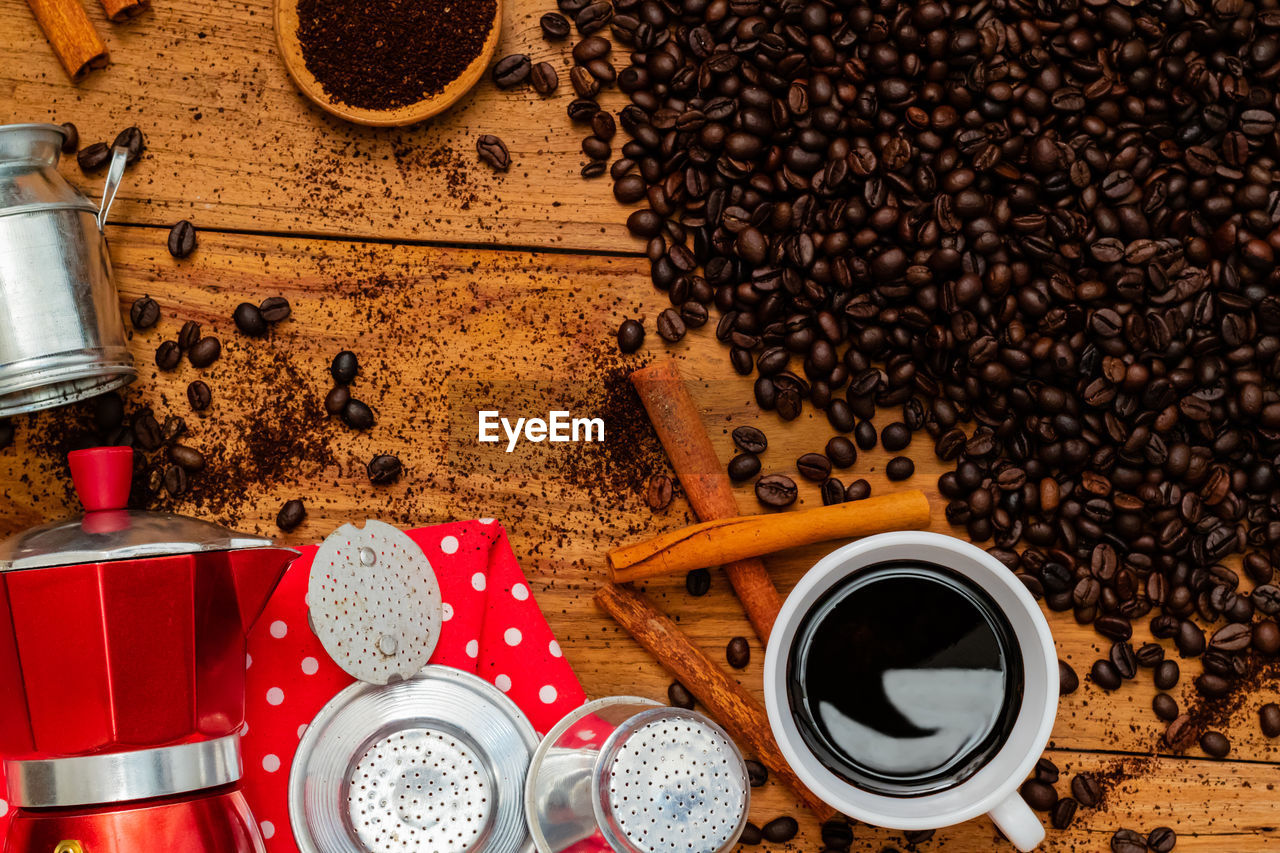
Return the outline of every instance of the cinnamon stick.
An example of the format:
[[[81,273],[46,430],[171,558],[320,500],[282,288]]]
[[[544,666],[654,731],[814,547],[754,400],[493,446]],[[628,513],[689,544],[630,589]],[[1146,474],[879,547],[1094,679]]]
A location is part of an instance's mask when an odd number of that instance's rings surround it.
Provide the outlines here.
[[[150,8],[150,0],[101,0],[101,4],[109,20],[113,22],[120,22],[136,16]]]
[[[725,728],[737,742],[744,745],[778,779],[784,782],[807,808],[823,821],[835,816],[835,811],[804,786],[784,758],[772,734],[765,709],[669,619],[655,608],[641,593],[609,583],[598,591],[595,598],[597,604],[678,679]]]
[[[110,61],[107,49],[88,17],[80,0],[28,0],[28,4],[65,70],[73,81],[79,81],[91,70],[105,66]]]
[[[700,414],[681,378],[674,360],[667,360],[633,372],[630,377],[683,488],[699,518],[704,521],[736,517],[739,512],[729,479],[718,459],[702,423]],[[737,596],[761,641],[766,643],[781,605],[781,599],[763,563],[756,557],[727,562],[723,567]]]
[[[930,505],[924,494],[916,489],[898,493],[808,510],[714,520],[662,534],[650,540],[617,548],[608,554],[612,580],[618,583],[635,581],[658,576],[676,574],[759,556],[787,548],[835,539],[862,536],[894,530],[921,529],[930,524]]]

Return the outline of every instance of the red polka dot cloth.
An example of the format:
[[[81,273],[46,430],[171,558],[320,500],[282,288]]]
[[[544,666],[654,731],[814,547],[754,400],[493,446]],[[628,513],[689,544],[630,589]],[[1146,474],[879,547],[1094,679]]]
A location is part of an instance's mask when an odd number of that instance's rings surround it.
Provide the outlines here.
[[[546,732],[567,713],[585,702],[586,696],[539,609],[500,524],[487,519],[406,531],[425,553],[442,590],[444,625],[430,663],[451,666],[479,675],[505,692],[524,711],[539,734]],[[330,698],[354,681],[332,661],[308,626],[305,600],[311,561],[318,547],[308,545],[290,567],[250,635],[248,645],[246,728],[242,741],[244,764],[242,788],[260,826],[269,853],[297,853],[290,827],[287,803],[288,777],[292,759],[304,729]],[[0,799],[0,839],[7,828],[6,805]]]

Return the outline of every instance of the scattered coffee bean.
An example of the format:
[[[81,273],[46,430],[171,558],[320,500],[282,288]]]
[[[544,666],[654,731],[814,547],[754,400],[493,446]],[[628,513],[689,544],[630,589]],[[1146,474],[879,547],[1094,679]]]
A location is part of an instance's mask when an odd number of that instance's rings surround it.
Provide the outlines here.
[[[1147,847],[1154,853],[1169,853],[1175,848],[1177,837],[1175,831],[1169,827],[1158,827],[1149,832],[1146,842]]]
[[[1178,682],[1180,675],[1179,666],[1174,660],[1165,660],[1156,666],[1153,674],[1155,686],[1160,690],[1171,690]]]
[[[189,256],[195,249],[197,245],[197,239],[196,230],[190,221],[183,219],[172,226],[167,239],[167,247],[171,256],[181,259]]]
[[[163,484],[166,491],[171,497],[177,498],[186,492],[188,484],[188,476],[185,470],[177,465],[170,465],[165,470],[163,477]]]
[[[1060,695],[1069,695],[1075,692],[1079,686],[1079,680],[1078,676],[1072,667],[1060,658],[1058,662],[1059,668]]]
[[[259,308],[250,303],[244,302],[238,305],[233,313],[233,321],[240,332],[250,336],[261,336],[265,334],[268,328],[267,323]]]
[[[759,454],[764,452],[767,448],[768,443],[765,433],[755,427],[747,426],[741,426],[734,429],[732,433],[732,439],[736,446],[746,453]]]
[[[277,514],[276,523],[281,530],[288,532],[297,528],[305,518],[307,512],[301,499],[292,499],[285,502]]]
[[[160,318],[160,309],[158,303],[149,296],[142,296],[133,302],[130,309],[130,317],[131,323],[135,329],[142,330],[154,326]]]
[[[656,323],[658,334],[666,341],[672,343],[679,341],[685,336],[687,328],[679,312],[672,308],[667,308],[659,314]]]
[[[525,54],[513,54],[502,58],[494,66],[492,70],[492,79],[498,87],[503,89],[512,88],[526,81],[531,74],[531,59]]]
[[[212,396],[210,387],[202,380],[194,380],[187,386],[187,398],[190,406],[193,411],[200,412],[208,409],[212,401]]]
[[[1176,700],[1168,694],[1162,692],[1155,695],[1152,702],[1152,708],[1157,717],[1167,722],[1170,722],[1178,717],[1179,713],[1178,705]]]
[[[1114,691],[1121,686],[1122,680],[1120,675],[1113,664],[1108,660],[1097,660],[1092,666],[1090,675],[1093,682],[1106,691]]]
[[[736,669],[744,669],[750,662],[750,647],[748,641],[742,636],[731,638],[726,647],[726,659],[730,666]]]
[[[272,325],[281,322],[291,317],[291,306],[286,297],[274,296],[262,300],[258,307],[264,319]]]
[[[739,843],[743,845],[753,846],[761,844],[763,837],[761,829],[753,823],[747,821],[739,839]]]
[[[94,143],[79,150],[77,154],[77,162],[80,169],[86,173],[95,172],[105,167],[109,162],[112,155],[111,150],[106,143]]]
[[[911,440],[911,432],[906,425],[900,422],[894,422],[885,426],[880,435],[880,443],[887,451],[895,453],[904,449],[908,446]]]
[[[784,508],[794,503],[798,495],[798,490],[793,480],[785,475],[773,474],[759,478],[755,485],[755,493],[760,503],[772,508]]]
[[[930,840],[935,835],[935,830],[930,829],[928,830],[916,830],[903,832],[903,836],[910,848],[914,850],[916,845],[922,844]]]
[[[353,397],[349,397],[341,412],[341,418],[346,425],[357,430],[368,430],[376,423],[374,413],[368,405]]]
[[[330,373],[334,381],[341,385],[347,385],[354,381],[359,372],[359,362],[355,353],[349,350],[342,350],[331,361]]]
[[[761,830],[763,839],[772,843],[786,843],[795,837],[799,830],[798,822],[790,816],[782,816],[769,821]]]
[[[190,347],[187,354],[190,362],[195,368],[206,368],[220,357],[221,347],[219,339],[213,336],[206,336]]]
[[[1262,706],[1259,711],[1260,722],[1262,733],[1269,738],[1273,738],[1280,737],[1280,706],[1275,703],[1267,703]]]
[[[853,442],[843,436],[835,436],[828,440],[825,449],[825,454],[833,466],[843,469],[848,468],[855,464],[857,457],[857,450]]]
[[[669,686],[667,692],[669,704],[674,707],[690,710],[694,707],[695,701],[691,693],[679,681],[673,681]]]
[[[878,442],[878,436],[874,427],[870,422],[865,420],[858,423],[854,429],[854,439],[859,449],[863,451],[869,451],[875,448]]]
[[[78,150],[80,138],[77,126],[73,123],[67,122],[60,125],[63,131],[63,141],[61,145],[61,153],[68,154],[74,153]]]
[[[1199,656],[1204,652],[1206,645],[1204,633],[1201,629],[1189,620],[1183,620],[1180,624],[1174,640],[1181,657],[1186,658]]]
[[[1183,713],[1170,722],[1163,737],[1166,745],[1175,751],[1182,752],[1189,748],[1195,739],[1194,728],[1189,714]]]
[[[824,455],[817,453],[807,453],[798,458],[796,465],[799,474],[806,479],[816,482],[821,482],[831,475],[831,463]]]
[[[160,424],[150,409],[146,407],[134,416],[133,429],[136,441],[143,450],[150,452],[158,450],[162,446],[164,441]]]
[[[845,502],[845,485],[838,479],[833,477],[826,480],[821,484],[820,493],[823,505],[828,506],[834,505]]]
[[[201,339],[202,333],[201,325],[197,321],[187,320],[182,326],[178,336],[177,341],[181,349],[185,351],[190,349]]]
[[[1049,785],[1054,785],[1059,781],[1060,772],[1056,764],[1050,759],[1046,757],[1041,757],[1036,763],[1034,771],[1034,778],[1039,781]]]
[[[709,570],[704,568],[690,570],[686,575],[686,590],[690,596],[700,597],[706,594],[710,590],[711,582],[711,576]]]
[[[905,480],[911,477],[915,471],[915,466],[913,461],[909,457],[903,456],[898,456],[889,460],[885,468],[885,473],[888,479],[895,482]]]
[[[127,164],[131,165],[139,159],[145,148],[145,139],[140,129],[134,125],[119,132],[112,143],[111,148],[124,147],[127,151]]]
[[[532,67],[530,75],[531,84],[537,93],[544,96],[554,93],[559,84],[559,78],[555,68],[550,62],[540,62]]]
[[[1203,751],[1210,756],[1216,758],[1224,758],[1230,751],[1230,743],[1226,736],[1219,732],[1210,730],[1203,733],[1200,738],[1199,742]]]
[[[199,451],[186,445],[176,444],[169,448],[169,455],[173,462],[189,472],[197,472],[203,469],[206,463],[204,455]]]
[[[351,398],[351,396],[348,388],[344,386],[336,386],[327,393],[324,404],[327,413],[334,416],[341,415]]]
[[[619,350],[624,353],[633,353],[640,349],[644,339],[645,334],[643,326],[639,321],[632,319],[622,321],[617,333],[617,338]]]
[[[1115,832],[1110,841],[1111,853],[1146,853],[1146,846],[1145,839],[1137,832],[1127,829],[1120,829]]]
[[[1064,830],[1069,828],[1074,820],[1078,805],[1077,801],[1070,797],[1061,797],[1052,808],[1050,814],[1051,825],[1058,830]]]
[[[1035,811],[1047,812],[1057,803],[1058,796],[1054,788],[1050,785],[1035,779],[1029,779],[1022,784],[1020,791],[1023,798]]]
[[[741,453],[729,461],[727,468],[727,472],[730,479],[735,482],[742,482],[750,479],[758,474],[761,469],[760,458],[751,453]]]
[[[1265,655],[1274,655],[1280,652],[1280,625],[1270,619],[1264,619],[1254,623],[1252,631],[1252,644],[1254,649]]]
[[[1134,652],[1138,665],[1148,668],[1153,668],[1159,665],[1164,659],[1164,647],[1157,643],[1145,643]]]
[[[646,490],[646,503],[653,512],[660,512],[666,509],[672,502],[674,495],[674,488],[672,479],[666,474],[660,472],[654,474],[649,478]]]
[[[498,137],[492,134],[483,134],[477,138],[476,147],[480,160],[495,170],[501,172],[505,172],[509,170],[511,163],[510,154],[504,142]]]
[[[1112,644],[1109,653],[1109,659],[1116,671],[1122,679],[1129,680],[1136,676],[1138,666],[1136,656],[1130,643],[1123,641]]]
[[[847,486],[845,492],[845,502],[861,500],[870,497],[872,492],[870,484],[866,479],[857,479]]]
[[[389,454],[380,454],[374,456],[366,466],[367,476],[371,483],[375,485],[384,485],[396,482],[401,476],[403,469],[402,463],[397,456]]]
[[[176,368],[181,359],[182,351],[177,341],[165,340],[157,348],[155,354],[155,364],[160,369],[166,371]]]
[[[542,16],[539,23],[544,39],[555,41],[567,38],[570,33],[570,22],[562,15],[555,12],[549,12]]]
[[[752,759],[747,759],[745,762],[748,774],[749,785],[754,788],[761,787],[767,783],[768,779],[768,769],[761,763]]]
[[[1075,775],[1072,779],[1070,787],[1073,796],[1081,806],[1088,808],[1094,808],[1101,802],[1102,794],[1102,788],[1095,776],[1088,772]]]

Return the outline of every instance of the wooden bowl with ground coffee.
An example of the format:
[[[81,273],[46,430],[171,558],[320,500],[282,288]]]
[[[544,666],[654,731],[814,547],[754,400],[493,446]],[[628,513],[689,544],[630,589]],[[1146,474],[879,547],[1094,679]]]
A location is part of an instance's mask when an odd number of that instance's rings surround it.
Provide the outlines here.
[[[303,94],[326,111],[351,122],[373,126],[402,126],[426,120],[449,108],[473,87],[491,61],[498,41],[502,10],[501,0],[275,0],[274,19],[278,47],[289,73]]]

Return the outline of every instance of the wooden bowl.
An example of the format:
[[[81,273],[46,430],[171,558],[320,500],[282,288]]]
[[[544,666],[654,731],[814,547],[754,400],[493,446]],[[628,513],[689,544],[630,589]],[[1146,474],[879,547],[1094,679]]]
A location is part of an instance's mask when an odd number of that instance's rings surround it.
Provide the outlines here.
[[[430,118],[446,110],[464,96],[479,80],[491,62],[499,40],[504,0],[496,0],[494,20],[479,54],[460,75],[439,92],[413,104],[382,110],[356,107],[332,99],[306,66],[298,36],[299,23],[298,0],[274,0],[274,25],[278,49],[289,73],[297,86],[307,98],[330,114],[357,124],[382,127],[410,125]]]

